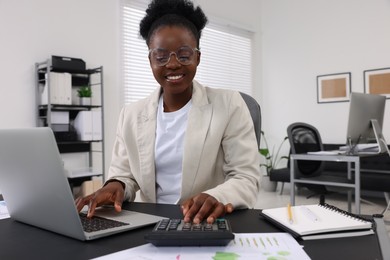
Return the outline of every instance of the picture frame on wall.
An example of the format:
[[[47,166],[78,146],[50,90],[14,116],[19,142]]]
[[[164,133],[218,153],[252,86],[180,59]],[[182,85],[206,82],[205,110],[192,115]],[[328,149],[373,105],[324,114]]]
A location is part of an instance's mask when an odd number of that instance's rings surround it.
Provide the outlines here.
[[[343,102],[347,102],[350,100],[351,86],[351,72],[345,72],[343,73],[337,73],[333,74],[321,75],[317,76],[317,103],[326,103]]]
[[[388,100],[390,97],[390,68],[383,68],[379,69],[365,70],[363,74],[364,74],[364,92],[370,94],[384,95]]]

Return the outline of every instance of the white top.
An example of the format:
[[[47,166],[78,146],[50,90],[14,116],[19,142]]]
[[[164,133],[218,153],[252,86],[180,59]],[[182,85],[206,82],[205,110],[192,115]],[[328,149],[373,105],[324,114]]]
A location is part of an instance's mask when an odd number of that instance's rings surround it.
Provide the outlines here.
[[[187,125],[188,113],[192,104],[191,100],[182,108],[180,110],[172,112],[163,112],[163,100],[161,95],[159,102],[157,117],[156,139],[155,146],[156,187],[156,191],[157,203],[161,203],[176,204],[180,198],[182,182],[182,166],[184,146],[184,138]]]

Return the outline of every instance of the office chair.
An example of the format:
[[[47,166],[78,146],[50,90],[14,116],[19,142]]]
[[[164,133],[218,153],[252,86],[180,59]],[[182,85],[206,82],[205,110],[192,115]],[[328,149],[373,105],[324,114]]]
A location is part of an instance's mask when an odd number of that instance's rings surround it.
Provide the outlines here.
[[[286,167],[283,168],[273,169],[270,170],[270,180],[272,181],[281,182],[282,186],[281,184],[280,196],[281,195],[283,194],[284,186],[285,182],[290,182],[290,163],[291,147],[288,156],[287,163]]]
[[[290,172],[289,161],[287,167],[275,169],[271,169],[270,172],[270,180],[272,181],[281,182],[282,186],[281,184],[280,196],[281,195],[283,194],[284,186],[285,182],[290,182]]]
[[[260,106],[256,100],[254,98],[247,94],[240,92],[240,94],[247,105],[253,121],[258,147],[260,147],[261,131],[261,110]]]
[[[291,154],[301,154],[311,152],[322,151],[324,150],[323,145],[320,134],[316,128],[312,125],[300,122],[296,122],[288,126],[287,133],[291,148]],[[322,174],[324,166],[324,161],[310,161],[298,160],[295,167],[296,177],[302,177],[307,178],[320,176]],[[308,196],[308,198],[314,195],[324,195],[329,193],[324,185],[304,184],[300,186],[305,187],[315,194]]]

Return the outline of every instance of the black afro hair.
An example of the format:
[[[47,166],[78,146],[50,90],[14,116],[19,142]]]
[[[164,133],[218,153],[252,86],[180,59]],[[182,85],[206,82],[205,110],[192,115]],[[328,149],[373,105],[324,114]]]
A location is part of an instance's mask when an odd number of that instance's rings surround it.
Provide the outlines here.
[[[146,40],[147,46],[153,33],[158,28],[162,26],[168,26],[177,25],[182,26],[190,30],[194,35],[197,41],[198,46],[202,30],[208,22],[207,18],[202,10],[199,6],[195,8],[192,2],[188,0],[152,0],[147,9],[145,16],[140,23],[140,35]]]

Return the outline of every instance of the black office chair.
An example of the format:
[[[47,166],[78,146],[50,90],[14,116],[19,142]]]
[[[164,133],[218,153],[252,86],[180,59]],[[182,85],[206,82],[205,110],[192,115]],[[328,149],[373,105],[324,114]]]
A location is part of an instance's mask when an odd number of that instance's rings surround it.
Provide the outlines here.
[[[281,182],[282,186],[281,184],[280,196],[281,195],[283,194],[284,186],[285,182],[290,182],[290,162],[291,148],[289,154],[287,157],[287,163],[286,167],[283,168],[271,169],[269,175],[270,173],[270,180],[272,181]]]
[[[240,92],[241,95],[243,99],[247,105],[253,121],[258,147],[260,147],[261,131],[261,110],[260,106],[256,100],[254,98],[247,94]]]
[[[273,181],[277,182],[281,182],[282,186],[281,184],[280,195],[284,194],[283,193],[284,187],[285,182],[290,182],[290,173],[289,160],[288,163],[287,167],[275,169],[271,169],[269,174],[270,176],[270,180]]]
[[[300,122],[289,125],[287,129],[287,133],[291,148],[291,153],[294,154],[305,154],[303,153],[322,151],[324,150],[323,145],[320,134],[316,128],[312,125]],[[314,177],[320,176],[322,174],[324,166],[324,161],[311,161],[297,160],[295,166],[295,173],[297,177],[309,178]],[[314,195],[324,195],[329,193],[327,190],[325,185],[303,184],[299,186],[305,187],[315,193],[309,196],[308,198]]]

